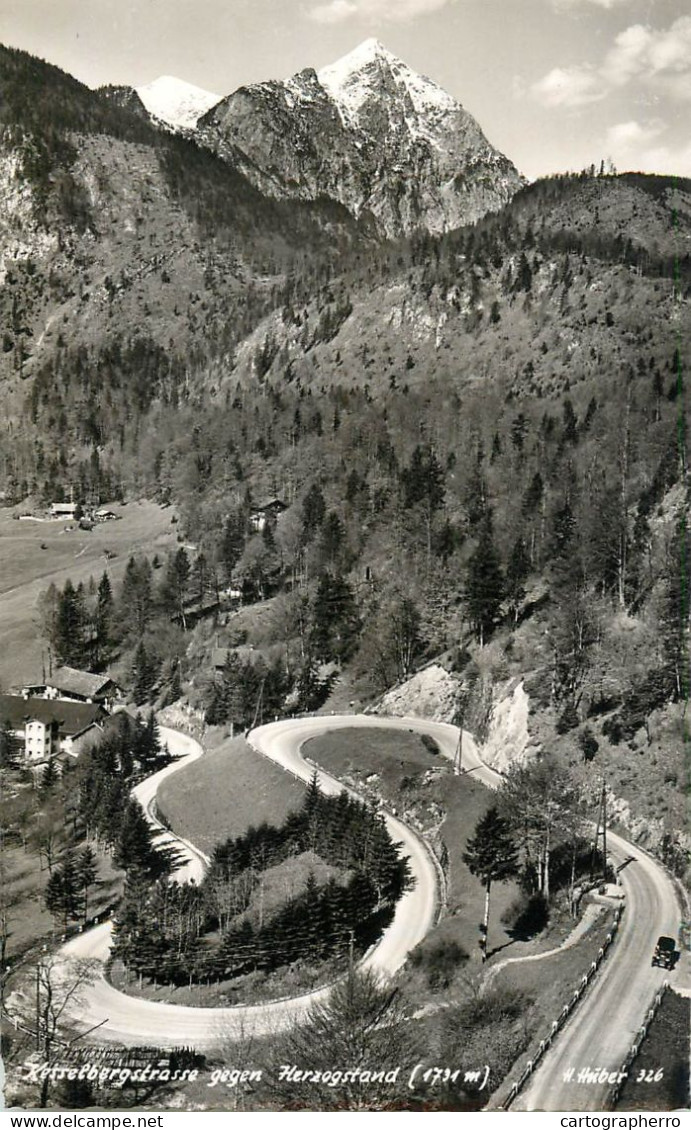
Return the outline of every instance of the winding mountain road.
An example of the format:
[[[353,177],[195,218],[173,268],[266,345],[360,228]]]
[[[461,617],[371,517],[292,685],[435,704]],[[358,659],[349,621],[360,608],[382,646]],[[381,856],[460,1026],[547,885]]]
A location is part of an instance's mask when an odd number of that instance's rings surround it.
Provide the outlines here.
[[[635,1037],[654,992],[670,974],[649,964],[658,934],[677,935],[681,913],[676,888],[663,868],[645,852],[610,831],[610,854],[621,866],[620,879],[626,894],[627,906],[615,946],[589,990],[527,1086],[511,1106],[517,1110],[601,1110],[608,1085],[583,1081],[581,1072],[594,1069],[616,1072]],[[185,1044],[207,1049],[248,1035],[278,1033],[302,1017],[314,1002],[324,999],[329,989],[284,1001],[222,1009],[184,1007],[132,998],[114,989],[103,977],[85,992],[71,1020],[85,1031],[102,1021],[95,1039],[120,1043],[165,1046]],[[397,817],[386,815],[387,828],[409,858],[415,884],[399,902],[393,921],[361,964],[386,976],[393,974],[434,923],[437,910],[436,866],[421,839]],[[314,768],[303,758],[302,747],[309,739],[337,729],[398,729],[430,734],[437,740],[442,756],[454,760],[459,736],[454,726],[417,719],[399,719],[349,715],[325,716],[280,721],[251,731],[248,739],[253,748],[302,780],[309,780]],[[164,730],[163,738],[181,759],[139,786],[137,796],[149,810],[161,778],[202,755],[201,747],[187,736]],[[62,950],[64,957],[107,957],[110,941],[110,923],[71,940]],[[470,736],[463,734],[463,771],[473,773],[490,788],[497,788],[502,777],[483,763]],[[186,858],[179,877],[199,879],[206,859],[192,844],[182,844],[171,836]],[[344,787],[326,772],[318,770],[319,785],[325,793],[336,793]]]
[[[121,993],[102,977],[83,990],[70,1017],[76,1028],[86,1031],[99,1024],[95,1039],[128,1045],[143,1044],[154,1046],[193,1045],[203,1050],[253,1033],[267,1034],[283,1030],[305,1014],[312,1004],[326,997],[328,987],[298,998],[257,1005],[228,1008],[197,1008],[137,999]],[[435,921],[437,909],[437,868],[426,846],[414,831],[392,815],[385,815],[388,831],[408,857],[415,885],[399,900],[393,921],[361,964],[389,977],[403,964],[409,951],[420,942]],[[408,730],[434,735],[444,756],[454,759],[459,731],[453,726],[416,719],[394,719],[365,716],[342,715],[295,719],[263,726],[251,732],[248,740],[255,750],[306,782],[314,769],[302,756],[301,747],[309,739],[335,729],[376,728]],[[162,730],[162,738],[180,759],[138,786],[134,793],[149,813],[161,779],[201,756],[202,748],[193,739],[171,730]],[[69,941],[61,952],[66,961],[80,958],[107,960],[111,939],[111,923],[106,923]],[[185,859],[184,867],[176,871],[176,877],[199,880],[206,858],[192,846],[165,832],[158,842],[173,842]],[[481,762],[471,737],[464,735],[464,767],[495,788],[501,777]],[[344,785],[321,770],[318,781],[324,793],[339,793]]]

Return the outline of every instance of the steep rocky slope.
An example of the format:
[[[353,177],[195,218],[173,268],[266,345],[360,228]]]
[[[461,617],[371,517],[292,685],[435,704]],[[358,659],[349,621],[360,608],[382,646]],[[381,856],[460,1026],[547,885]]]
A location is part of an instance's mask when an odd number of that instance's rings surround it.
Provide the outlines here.
[[[199,122],[199,137],[238,167],[262,190],[278,197],[313,199],[323,195],[339,201],[356,215],[371,211],[383,233],[391,237],[421,229],[438,232],[470,222],[501,207],[523,183],[511,162],[491,146],[470,114],[437,84],[417,74],[375,40],[368,40],[336,63],[317,72],[309,68],[285,81],[271,81],[240,88],[204,115]]]

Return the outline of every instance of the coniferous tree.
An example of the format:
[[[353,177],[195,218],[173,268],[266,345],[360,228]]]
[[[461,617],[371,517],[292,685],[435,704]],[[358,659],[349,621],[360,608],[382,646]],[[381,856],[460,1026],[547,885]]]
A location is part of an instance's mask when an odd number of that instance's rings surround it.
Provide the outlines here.
[[[321,575],[314,601],[312,630],[310,640],[316,658],[326,661],[335,659],[344,663],[352,655],[360,628],[360,621],[353,591],[347,581],[339,574],[333,575],[326,571]]]
[[[445,493],[444,471],[433,449],[429,446],[425,447],[418,445],[414,450],[409,466],[402,471],[401,478],[404,504],[408,509],[422,502],[432,514],[444,504]]]
[[[297,700],[296,704],[298,712],[310,712],[322,706],[328,695],[328,686],[319,674],[319,666],[316,660],[312,655],[308,654],[301,665],[296,682]]]
[[[180,618],[183,628],[187,628],[184,608],[191,576],[191,568],[188,555],[184,547],[181,547],[169,558],[163,580],[160,593],[160,602],[165,611]]]
[[[150,709],[145,724],[138,723],[137,727],[134,754],[144,769],[148,768],[158,757],[161,751],[160,733],[154,712]]]
[[[220,555],[227,582],[230,583],[234,571],[242,555],[246,538],[246,521],[242,513],[234,512],[229,515],[224,524],[220,547]]]
[[[182,697],[182,684],[181,679],[180,664],[179,660],[175,660],[173,666],[170,680],[169,693],[169,700],[172,704]]]
[[[689,656],[691,652],[691,539],[683,514],[669,551],[666,566],[666,576],[661,608],[661,634],[665,645],[663,671],[667,694],[677,700],[687,701],[689,694]]]
[[[567,397],[564,402],[563,407],[563,442],[575,445],[578,441],[578,424],[571,400]]]
[[[316,851],[321,831],[322,817],[322,809],[320,802],[322,795],[319,786],[318,770],[315,768],[307,788],[302,809],[302,813],[306,826],[306,840],[309,850]],[[309,877],[316,886],[314,875],[311,871]]]
[[[155,876],[163,871],[163,857],[155,850],[152,830],[138,801],[131,797],[124,810],[121,826],[113,857],[115,866],[126,871],[133,869]]]
[[[346,537],[345,527],[338,514],[331,510],[327,515],[323,524],[319,544],[319,549],[323,564],[332,567],[336,567],[341,563]]]
[[[44,893],[44,903],[47,909],[57,918],[64,917],[64,904],[63,881],[61,871],[56,869],[49,876]]]
[[[78,667],[84,663],[86,644],[86,619],[83,588],[80,584],[76,591],[69,577],[58,599],[53,642],[57,660],[62,664]]]
[[[166,956],[167,944],[156,915],[156,891],[151,881],[151,872],[134,865],[128,869],[123,897],[114,919],[112,955],[124,963],[126,967],[140,976],[154,976]]]
[[[47,909],[57,917],[62,917],[64,929],[67,929],[69,920],[79,917],[79,882],[74,857],[68,852],[65,856],[62,864],[51,873],[44,894],[44,901]]]
[[[115,608],[110,581],[108,574],[104,572],[98,587],[97,600],[94,618],[95,646],[95,660],[99,666],[107,663],[110,657],[114,642]]]
[[[225,722],[242,730],[248,724],[247,691],[250,680],[246,677],[249,673],[250,664],[244,664],[236,651],[229,651],[219,681],[214,685],[211,708],[211,713],[214,724]]]
[[[485,888],[485,905],[483,921],[481,928],[480,946],[483,963],[487,958],[487,944],[491,887],[494,882],[504,881],[516,875],[518,870],[518,851],[510,825],[500,815],[496,806],[492,806],[478,822],[473,835],[468,842],[463,857],[465,862],[472,874],[481,879]]]
[[[423,447],[419,445],[414,449],[409,467],[401,472],[401,483],[403,494],[403,504],[408,511],[418,507],[423,517],[426,534],[427,562],[430,563],[432,548],[432,534],[434,518],[443,505],[446,492],[444,470],[431,446]]]
[[[151,619],[153,610],[151,567],[147,559],[138,561],[131,556],[125,570],[118,605],[118,619],[124,635],[131,640],[141,639]]]
[[[59,780],[59,776],[56,759],[50,756],[46,764],[41,778],[40,789],[41,794],[45,796],[53,792]]]
[[[5,769],[16,768],[20,759],[20,744],[11,725],[8,720],[3,720],[0,724],[0,769]]]
[[[525,252],[521,252],[517,270],[516,280],[514,286],[514,290],[521,291],[530,292],[532,288],[533,274]]]
[[[489,515],[485,520],[481,529],[477,546],[469,561],[466,594],[468,615],[481,647],[494,627],[505,595],[505,582],[493,537],[491,521]]]
[[[322,524],[326,511],[326,504],[320,487],[315,483],[310,488],[303,501],[302,508],[302,518],[303,522],[302,539],[304,544],[309,544],[314,538],[316,532]]]
[[[506,573],[506,595],[515,623],[517,622],[519,607],[525,596],[525,582],[530,572],[530,560],[525,542],[522,537],[518,537],[514,543]]]
[[[83,918],[86,923],[88,916],[88,892],[96,880],[97,874],[97,859],[92,849],[87,845],[78,855],[75,862],[75,872],[78,888],[83,895]]]
[[[132,670],[132,695],[135,703],[140,706],[147,701],[151,695],[156,677],[154,664],[143,642],[140,642],[135,653]]]
[[[208,561],[204,552],[199,552],[190,569],[189,580],[192,597],[201,604],[212,587],[212,576]]]
[[[524,495],[522,506],[522,512],[527,516],[531,517],[536,514],[544,495],[544,482],[539,470],[533,477]]]

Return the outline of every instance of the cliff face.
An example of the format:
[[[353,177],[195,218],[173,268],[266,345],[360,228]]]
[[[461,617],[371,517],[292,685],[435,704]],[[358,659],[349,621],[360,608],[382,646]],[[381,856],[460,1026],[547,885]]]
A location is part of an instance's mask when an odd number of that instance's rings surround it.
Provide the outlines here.
[[[512,680],[495,698],[490,715],[486,740],[481,748],[481,755],[486,762],[499,772],[505,772],[513,765],[525,764],[535,756],[538,747],[532,742],[528,724],[530,703],[523,681]]]
[[[283,82],[267,82],[244,87],[221,101],[198,121],[199,138],[238,166],[261,190],[274,196],[306,199],[327,196],[346,206],[355,215],[371,211],[383,235],[394,237],[421,229],[436,233],[474,221],[505,204],[524,182],[511,162],[491,146],[472,116],[454,99],[429,79],[421,77],[372,39],[341,60],[317,73],[309,68]]]

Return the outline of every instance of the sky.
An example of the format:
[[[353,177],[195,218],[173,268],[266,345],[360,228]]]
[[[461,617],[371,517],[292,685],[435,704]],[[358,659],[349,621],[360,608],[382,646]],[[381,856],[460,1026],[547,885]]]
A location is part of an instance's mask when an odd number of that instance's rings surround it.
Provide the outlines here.
[[[488,138],[529,177],[582,168],[610,159],[617,168],[691,176],[691,7],[686,0],[0,0],[0,40],[54,63],[92,87],[112,82],[140,86],[167,73],[224,96],[246,83],[287,76],[310,65],[318,69],[344,55],[364,39],[374,36],[414,69],[438,82],[475,116]]]

